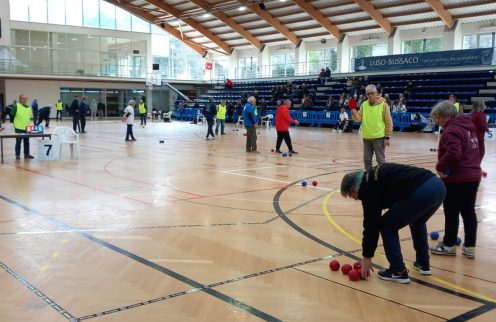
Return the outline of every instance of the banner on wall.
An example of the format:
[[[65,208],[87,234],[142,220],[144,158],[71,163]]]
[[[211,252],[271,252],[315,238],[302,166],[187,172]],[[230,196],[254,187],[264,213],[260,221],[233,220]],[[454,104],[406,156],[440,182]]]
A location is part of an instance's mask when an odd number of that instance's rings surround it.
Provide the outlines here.
[[[449,67],[478,66],[491,65],[493,61],[494,48],[481,48],[477,49],[458,50],[426,53],[411,54],[380,56],[361,58],[355,60],[355,72],[378,71],[384,71],[408,69],[430,68]]]
[[[213,68],[213,64],[210,62],[205,62],[205,70],[212,70]]]

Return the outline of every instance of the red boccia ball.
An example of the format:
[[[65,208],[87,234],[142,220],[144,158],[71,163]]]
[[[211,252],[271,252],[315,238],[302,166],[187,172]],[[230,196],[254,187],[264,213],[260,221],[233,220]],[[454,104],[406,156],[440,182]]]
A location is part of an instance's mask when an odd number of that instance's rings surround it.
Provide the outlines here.
[[[318,184],[318,183],[315,179],[312,183],[313,186],[317,186]]]
[[[361,272],[358,270],[350,270],[348,274],[350,280],[352,281],[356,281],[360,280]]]
[[[361,268],[361,263],[357,261],[358,262],[356,262],[353,264],[353,268],[356,270],[360,270]]]
[[[346,275],[348,275],[349,272],[353,269],[351,265],[349,264],[344,264],[341,268],[342,273]]]
[[[340,265],[339,261],[335,260],[332,260],[329,264],[330,269],[333,271],[339,271]]]

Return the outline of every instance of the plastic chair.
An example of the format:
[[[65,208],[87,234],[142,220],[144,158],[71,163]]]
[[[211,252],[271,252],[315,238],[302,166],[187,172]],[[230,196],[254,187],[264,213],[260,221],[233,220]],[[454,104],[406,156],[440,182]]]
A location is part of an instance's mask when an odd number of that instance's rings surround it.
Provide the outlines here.
[[[172,111],[168,111],[170,112],[167,112],[163,114],[163,118],[164,122],[172,122]]]
[[[268,128],[270,128],[273,116],[272,114],[267,114],[267,115],[261,118],[261,125],[264,126],[264,125]]]
[[[60,156],[62,153],[62,147],[63,143],[70,144],[71,152],[71,158],[75,157],[74,156],[74,145],[76,146],[78,158],[80,157],[80,150],[79,135],[73,131],[73,129],[69,127],[62,126],[58,126],[53,129],[53,134],[56,135],[60,143]]]
[[[238,119],[236,126],[237,129],[239,126],[243,127],[244,125],[244,121],[243,116],[239,116]]]

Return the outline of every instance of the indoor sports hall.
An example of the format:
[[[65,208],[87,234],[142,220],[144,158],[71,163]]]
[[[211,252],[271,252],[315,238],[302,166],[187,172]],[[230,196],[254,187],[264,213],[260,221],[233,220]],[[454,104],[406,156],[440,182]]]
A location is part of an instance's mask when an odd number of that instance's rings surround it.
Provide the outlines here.
[[[286,1],[152,0],[0,0],[0,102],[1,108],[0,227],[0,321],[149,321],[496,321],[496,245],[496,144],[493,138],[496,115],[496,3],[482,0],[290,0]],[[448,129],[439,128],[430,113],[435,104],[448,100],[470,119],[476,106],[482,105],[486,126],[480,183],[475,204],[478,227],[474,259],[465,255],[465,227],[461,218],[458,232],[459,244],[449,256],[430,255],[430,276],[415,271],[416,254],[408,227],[398,231],[409,284],[380,279],[378,273],[390,266],[380,237],[369,278],[353,281],[340,268],[362,261],[364,225],[362,202],[341,196],[341,181],[346,173],[364,169],[365,122],[353,120],[354,113],[365,110],[370,83],[374,85],[391,118],[393,130],[385,150],[386,162],[423,168],[437,174],[436,165],[444,152],[442,140]],[[278,154],[276,118],[286,101],[290,101],[289,115],[299,123],[289,126],[292,150],[283,141]],[[442,204],[427,222],[428,246],[435,246],[445,234],[445,214]],[[248,152],[247,139],[252,140],[247,106],[255,105],[257,148]],[[210,105],[215,109],[216,124],[209,121]],[[330,269],[331,260],[341,263],[338,271]],[[207,134],[213,123],[214,140]],[[125,134],[132,127],[132,140]]]

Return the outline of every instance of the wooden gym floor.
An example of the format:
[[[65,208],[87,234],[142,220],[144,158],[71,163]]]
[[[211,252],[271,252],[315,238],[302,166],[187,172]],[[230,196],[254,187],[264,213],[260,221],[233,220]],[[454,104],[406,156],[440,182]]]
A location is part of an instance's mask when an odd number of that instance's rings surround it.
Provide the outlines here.
[[[346,275],[328,270],[328,263],[334,257],[342,263],[352,263],[361,256],[360,243],[362,222],[361,203],[341,197],[337,190],[344,172],[362,167],[362,144],[357,134],[338,134],[327,129],[291,128],[291,134],[298,156],[284,157],[269,152],[275,145],[275,130],[259,129],[259,155],[245,153],[243,130],[235,131],[232,125],[214,141],[205,141],[206,126],[187,122],[151,123],[145,128],[134,127],[137,142],[124,142],[125,125],[118,121],[89,121],[87,127],[88,133],[81,136],[81,160],[69,160],[68,147],[64,148],[62,161],[14,161],[14,140],[4,140],[6,162],[0,166],[0,321],[243,321],[463,321],[496,321],[496,276],[494,272],[496,248],[496,150],[494,142],[487,142],[483,168],[490,174],[482,182],[477,201],[479,225],[477,255],[475,260],[466,259],[459,248],[457,257],[431,257],[433,277],[424,277],[410,270],[411,284],[403,285],[379,280],[375,271],[368,281],[351,282]],[[388,162],[406,163],[433,169],[437,154],[428,151],[438,143],[435,134],[394,133],[387,155]],[[414,255],[408,229],[402,229],[404,259],[411,265]],[[428,222],[429,230],[443,230],[444,224],[442,209]],[[387,264],[380,247],[373,263],[384,268]],[[318,187],[302,187],[300,181],[305,178],[319,181]],[[36,158],[36,140],[31,139],[32,153]],[[63,125],[72,126],[68,119]]]

